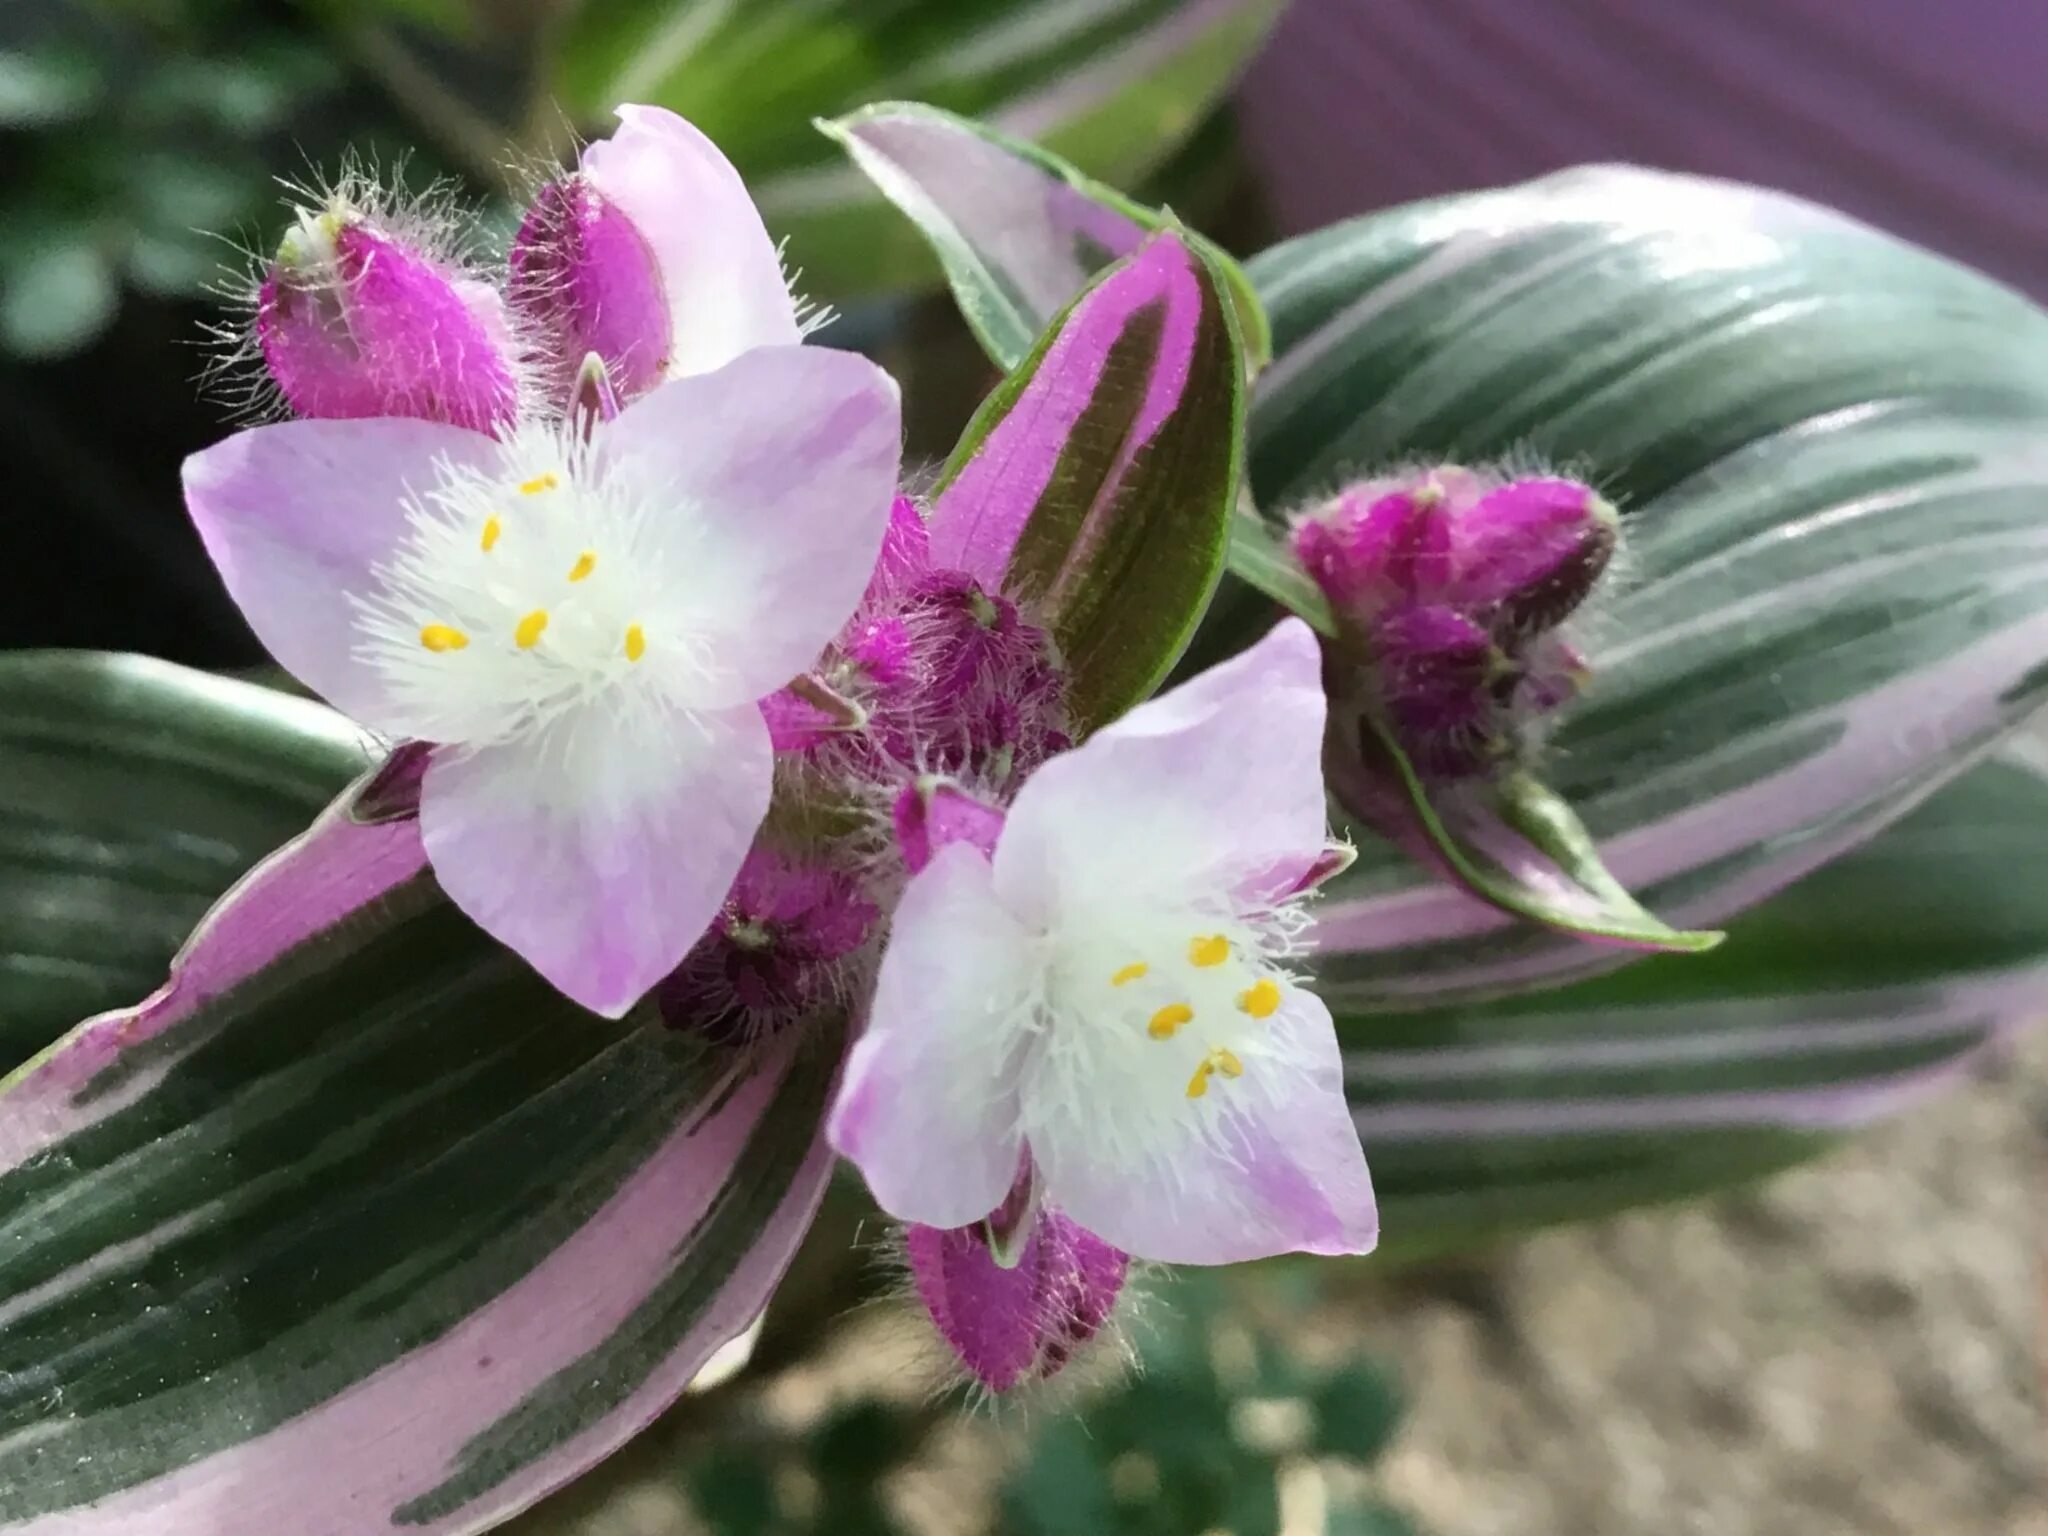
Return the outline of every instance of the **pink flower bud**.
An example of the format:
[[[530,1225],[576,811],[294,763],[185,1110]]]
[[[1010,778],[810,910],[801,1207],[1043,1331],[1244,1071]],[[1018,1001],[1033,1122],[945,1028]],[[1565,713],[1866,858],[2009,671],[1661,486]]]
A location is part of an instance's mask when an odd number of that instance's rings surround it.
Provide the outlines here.
[[[1295,555],[1329,598],[1343,632],[1330,648],[1329,678],[1332,696],[1379,721],[1426,779],[1455,780],[1488,774],[1523,750],[1531,720],[1572,698],[1585,677],[1585,660],[1550,633],[1590,596],[1616,547],[1619,521],[1613,508],[1583,483],[1550,476],[1507,481],[1454,465],[1349,487],[1301,521],[1294,534]]]
[[[1456,593],[1468,610],[1489,615],[1494,632],[1512,637],[1551,629],[1588,598],[1616,548],[1619,523],[1614,507],[1584,485],[1570,480],[1539,478],[1513,482],[1487,494],[1453,524],[1458,543]]]
[[[846,872],[804,862],[758,847],[749,854],[709,932],[656,993],[661,1013],[670,1026],[700,1030],[719,1040],[740,1040],[797,1020],[831,996],[838,981],[838,964],[864,944],[879,914],[861,894],[858,881]]]
[[[923,775],[901,792],[893,810],[893,826],[907,870],[914,874],[923,869],[940,848],[962,840],[991,856],[1004,821],[1003,812],[976,799],[956,785],[935,775]]]
[[[338,197],[320,212],[305,211],[282,241],[257,294],[256,338],[267,369],[294,413],[313,418],[413,417],[488,431],[510,420],[517,402],[516,353],[501,300],[491,287]]]
[[[511,248],[509,294],[513,304],[546,339],[548,368],[563,385],[588,353],[602,358],[620,395],[629,400],[663,381],[673,341],[671,314],[652,249],[626,214],[577,173],[543,188],[528,211]]]
[[[1030,1175],[1027,1169],[1003,1207],[986,1222],[949,1230],[912,1225],[905,1232],[909,1268],[916,1292],[954,1356],[976,1381],[996,1394],[1055,1375],[1106,1324],[1127,1278],[1129,1256],[1049,1208],[1028,1210]],[[989,1247],[988,1226],[1001,1230],[1021,1222],[1031,1225],[1016,1238],[1015,1262],[1006,1267]]]

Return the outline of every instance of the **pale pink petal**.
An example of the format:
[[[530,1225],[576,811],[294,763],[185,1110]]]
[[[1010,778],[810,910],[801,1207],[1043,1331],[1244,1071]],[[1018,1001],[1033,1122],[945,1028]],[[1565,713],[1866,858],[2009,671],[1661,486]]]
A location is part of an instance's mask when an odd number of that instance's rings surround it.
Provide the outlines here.
[[[437,749],[424,781],[420,809],[421,835],[436,878],[457,906],[578,1004],[618,1018],[678,964],[715,916],[765,815],[772,788],[772,752],[757,708],[710,713],[642,715],[587,709],[501,747]]]
[[[199,535],[230,593],[260,641],[284,669],[345,712],[374,729],[397,728],[377,673],[357,658],[356,614],[348,594],[365,595],[377,589],[370,570],[389,557],[406,530],[406,500],[435,486],[440,464],[479,466],[495,463],[499,449],[490,437],[463,428],[415,419],[298,420],[244,430],[186,459],[183,471],[186,502]]]
[[[1049,1197],[1076,1223],[1139,1258],[1182,1264],[1228,1264],[1291,1252],[1331,1255],[1368,1253],[1377,1241],[1377,1216],[1370,1178],[1344,1093],[1342,1064],[1329,1013],[1314,995],[1291,986],[1260,1050],[1243,1052],[1243,1076],[1216,1080],[1203,1098],[1185,1100],[1184,1113],[1164,1122],[1173,1133],[1154,1137],[1130,1160],[1104,1158],[1101,1135],[1073,1118],[1081,1108],[1036,1102],[1066,1081],[1056,1072],[1033,1073],[1024,1086],[1026,1115],[1034,1129],[1031,1149]],[[1094,1105],[1086,1113],[1114,1113],[1115,1105]]]
[[[632,404],[603,428],[599,446],[607,473],[634,487],[649,506],[675,509],[659,552],[665,580],[703,653],[704,678],[694,700],[713,707],[760,700],[809,667],[858,604],[875,567],[890,516],[900,461],[900,407],[894,380],[855,354],[814,347],[771,347],[751,351],[714,373],[672,381]]]
[[[628,104],[616,109],[622,126],[608,139],[591,144],[581,156],[581,171],[588,184],[627,216],[652,254],[669,311],[672,332],[666,369],[671,379],[716,370],[753,347],[796,344],[802,337],[778,252],[737,171],[711,141],[684,119],[662,108]]]
[[[1251,886],[1276,884],[1276,871],[1304,871],[1319,857],[1325,844],[1326,814],[1321,762],[1325,709],[1318,644],[1306,624],[1290,617],[1249,650],[1145,704],[1035,772],[1011,807],[995,862],[997,886],[1012,909],[1034,921],[1048,916],[1061,891],[1110,888],[1171,899],[1190,890],[1242,894]]]
[[[1016,1174],[1020,1153],[1015,1086],[1026,1035],[1030,953],[1027,936],[996,901],[985,857],[966,843],[944,847],[909,884],[895,916],[864,1033],[851,1052],[842,1088],[827,1125],[832,1146],[860,1168],[879,1205],[898,1219],[946,1229],[979,1221],[1002,1202]]]

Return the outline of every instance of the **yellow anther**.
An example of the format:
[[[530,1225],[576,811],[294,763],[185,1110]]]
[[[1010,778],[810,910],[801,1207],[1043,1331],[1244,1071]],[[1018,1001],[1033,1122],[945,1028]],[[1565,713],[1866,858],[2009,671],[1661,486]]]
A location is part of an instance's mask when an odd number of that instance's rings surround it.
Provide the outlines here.
[[[1122,987],[1147,975],[1150,967],[1146,962],[1138,961],[1126,965],[1117,971],[1110,979],[1110,985],[1114,987]]]
[[[481,547],[484,552],[489,553],[499,540],[503,531],[501,519],[494,514],[486,520],[481,533]]]
[[[1279,1009],[1281,1002],[1281,991],[1271,978],[1262,978],[1250,988],[1239,994],[1236,1004],[1240,1010],[1254,1018],[1263,1019],[1270,1017]]]
[[[1175,1002],[1162,1007],[1153,1014],[1148,1024],[1148,1032],[1152,1038],[1163,1040],[1170,1038],[1194,1017],[1193,1009],[1187,1003]]]
[[[532,495],[555,489],[559,483],[557,476],[550,471],[537,477],[522,482],[519,487],[521,494]]]
[[[1189,962],[1197,967],[1206,968],[1223,964],[1229,959],[1231,948],[1228,939],[1222,935],[1197,936],[1191,940],[1188,949]]]
[[[629,661],[637,662],[645,652],[646,646],[644,631],[639,624],[632,624],[626,629],[624,641],[624,651]]]
[[[595,568],[596,556],[593,551],[586,550],[580,553],[567,578],[570,583],[580,582],[589,576]]]
[[[469,643],[469,637],[462,631],[446,624],[428,624],[420,632],[420,643],[431,652],[441,653],[465,648]]]
[[[530,649],[538,643],[549,622],[549,616],[545,610],[534,610],[519,620],[515,630],[515,642],[521,649]]]
[[[1187,1086],[1186,1096],[1192,1099],[1203,1097],[1208,1091],[1210,1078],[1219,1071],[1226,1077],[1234,1079],[1243,1076],[1243,1065],[1239,1057],[1229,1049],[1219,1047],[1211,1050],[1197,1067]]]

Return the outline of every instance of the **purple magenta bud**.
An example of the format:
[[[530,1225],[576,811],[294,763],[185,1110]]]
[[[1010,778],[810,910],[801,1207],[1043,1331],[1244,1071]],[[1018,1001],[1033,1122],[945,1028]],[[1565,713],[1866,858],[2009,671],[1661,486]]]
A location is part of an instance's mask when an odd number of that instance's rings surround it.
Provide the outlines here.
[[[1455,599],[1474,611],[1492,612],[1495,632],[1510,638],[1550,629],[1583,604],[1607,566],[1618,539],[1618,515],[1612,506],[1584,484],[1560,478],[1516,481],[1488,494],[1457,521],[1458,572],[1454,586]]]
[[[509,298],[541,341],[546,368],[564,385],[588,353],[601,357],[619,394],[629,400],[663,382],[673,341],[670,310],[655,255],[630,218],[578,173],[542,187],[521,225],[510,252]]]
[[[500,296],[489,286],[338,198],[318,212],[305,211],[284,238],[258,292],[255,333],[265,364],[290,408],[301,417],[340,419],[386,416],[412,417],[489,431],[510,421],[517,405],[516,352]]]
[[[661,1015],[672,1027],[696,1029],[727,1043],[753,1037],[799,1019],[833,995],[839,979],[839,963],[864,944],[880,914],[861,894],[859,882],[848,872],[804,863],[759,847],[748,856],[708,934],[656,992]]]
[[[940,848],[954,842],[966,842],[992,857],[1004,820],[1003,811],[979,801],[954,784],[935,775],[922,775],[901,792],[893,809],[893,823],[899,847],[907,867],[913,874],[923,869]]]
[[[912,1225],[904,1232],[910,1271],[919,1298],[958,1361],[984,1388],[997,1393],[1055,1375],[1106,1324],[1127,1278],[1129,1257],[1047,1206],[1030,1210],[1030,1176],[1027,1169],[1005,1203],[987,1222],[949,1230]],[[989,1228],[1029,1223],[1014,1239],[1014,1262],[1006,1266],[989,1247]]]
[[[1451,526],[1442,492],[1431,485],[1383,493],[1372,483],[1342,493],[1327,509],[1298,528],[1295,542],[1296,554],[1335,606],[1343,608],[1378,606],[1435,592],[1448,580],[1451,569]]]
[[[873,603],[902,590],[916,577],[930,569],[929,536],[926,523],[912,498],[900,494],[894,500],[883,543],[865,600]]]
[[[1533,718],[1562,705],[1586,679],[1584,660],[1550,635],[1593,591],[1616,547],[1619,523],[1614,508],[1580,482],[1554,477],[1504,479],[1453,465],[1348,487],[1301,521],[1293,532],[1296,556],[1330,601],[1340,627],[1325,669],[1332,696],[1349,708],[1336,714],[1386,730],[1424,779],[1455,780],[1491,773],[1529,745]],[[1369,778],[1386,755],[1361,748],[1352,783]]]
[[[1015,604],[1005,597],[989,594],[972,576],[956,570],[929,571],[911,581],[902,610],[916,644],[931,702],[943,704],[962,697],[983,681],[1009,680],[1031,669],[1040,658],[1042,636],[1022,620]]]

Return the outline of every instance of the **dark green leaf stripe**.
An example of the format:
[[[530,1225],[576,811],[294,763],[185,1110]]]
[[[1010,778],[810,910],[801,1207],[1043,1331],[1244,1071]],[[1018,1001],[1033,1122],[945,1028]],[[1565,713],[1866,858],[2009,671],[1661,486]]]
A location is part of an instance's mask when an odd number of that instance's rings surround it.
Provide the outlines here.
[[[2033,1021],[2048,981],[2048,801],[2048,780],[2023,761],[1998,761],[1978,768],[1875,839],[1736,919],[1722,948],[1707,956],[1661,956],[1571,987],[1485,1003],[1341,1019],[1350,1095],[1379,1189],[1389,1244],[1429,1250],[1470,1236],[1689,1193],[1766,1171],[1821,1147],[1842,1132],[1911,1103],[1949,1081],[1997,1037]]]
[[[336,813],[235,892],[179,959],[177,983],[146,1006],[82,1029],[12,1078],[0,1094],[0,1530],[40,1535],[347,1536],[389,1528],[445,1533],[485,1528],[581,1470],[666,1406],[713,1349],[752,1320],[806,1225],[831,1163],[817,1133],[841,1044],[836,1024],[741,1051],[666,1028],[647,1010],[616,1024],[578,1011],[453,910],[405,849],[409,825],[361,828]],[[355,892],[335,918],[259,965],[293,894]],[[206,693],[169,669],[157,681],[200,710]]]
[[[299,833],[371,756],[360,732],[324,707],[250,684],[212,678],[144,658],[60,652],[19,652],[0,657],[0,1077],[89,1013],[136,1002],[161,983],[167,962],[208,906],[257,859]]]

